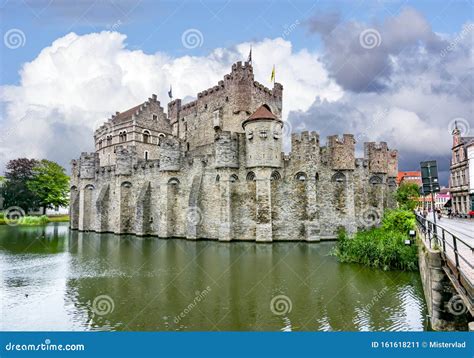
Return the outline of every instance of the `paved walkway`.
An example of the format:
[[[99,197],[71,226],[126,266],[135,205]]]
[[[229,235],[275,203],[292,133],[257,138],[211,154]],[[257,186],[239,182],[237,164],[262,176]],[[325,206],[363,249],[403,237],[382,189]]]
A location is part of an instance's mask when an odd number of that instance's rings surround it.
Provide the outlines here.
[[[442,219],[437,221],[437,233],[440,239],[441,244],[442,232],[441,227],[448,231],[445,232],[446,248],[446,254],[451,262],[455,264],[455,259],[453,247],[453,235],[454,235],[461,240],[456,240],[458,253],[463,258],[459,258],[459,265],[463,274],[470,282],[473,287],[474,285],[474,269],[471,267],[474,266],[474,256],[471,248],[474,247],[474,219],[449,219],[443,216]],[[427,219],[433,222],[433,218],[429,216]]]

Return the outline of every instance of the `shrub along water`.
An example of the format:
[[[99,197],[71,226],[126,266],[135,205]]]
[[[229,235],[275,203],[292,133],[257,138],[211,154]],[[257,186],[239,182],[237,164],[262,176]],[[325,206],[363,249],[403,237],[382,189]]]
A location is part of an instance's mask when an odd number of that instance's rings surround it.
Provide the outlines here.
[[[29,226],[44,225],[48,223],[49,221],[48,217],[44,215],[42,216],[25,216],[20,218],[16,220],[11,219],[11,220],[6,219],[3,213],[0,216],[0,224],[7,224],[12,223],[16,225]]]
[[[49,221],[48,217],[45,215],[41,215],[43,216],[25,216],[20,218],[17,223],[19,225],[26,226],[30,226],[43,225],[48,223]]]
[[[412,212],[404,210],[393,210],[385,212],[381,227],[357,232],[351,239],[343,229],[338,233],[338,241],[334,253],[339,259],[342,262],[363,264],[367,266],[379,268],[385,270],[395,269],[406,270],[416,270],[418,266],[417,250],[416,243],[412,241],[410,246],[405,244],[405,240],[409,239],[409,230],[414,229],[415,225],[415,217]]]

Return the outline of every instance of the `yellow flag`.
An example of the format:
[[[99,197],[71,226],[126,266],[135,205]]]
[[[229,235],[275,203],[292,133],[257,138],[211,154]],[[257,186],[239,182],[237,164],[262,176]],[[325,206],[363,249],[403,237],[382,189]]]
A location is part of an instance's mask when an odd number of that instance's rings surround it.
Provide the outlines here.
[[[273,67],[271,75],[271,80],[269,81],[274,82],[275,80],[275,65],[273,65]]]

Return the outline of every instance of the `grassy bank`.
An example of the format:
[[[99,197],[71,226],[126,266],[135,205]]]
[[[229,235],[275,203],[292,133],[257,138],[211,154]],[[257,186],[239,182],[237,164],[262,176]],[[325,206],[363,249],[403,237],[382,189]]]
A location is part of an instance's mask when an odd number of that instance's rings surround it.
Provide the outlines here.
[[[23,226],[35,226],[44,225],[51,222],[69,222],[69,215],[51,216],[49,217],[45,215],[41,216],[25,216],[20,218],[16,221],[12,221],[13,224]],[[0,225],[6,225],[7,223],[3,213],[0,213]]]
[[[394,210],[386,212],[383,218],[381,227],[366,230],[357,232],[353,237],[349,237],[346,232],[341,231],[338,236],[338,241],[334,253],[341,262],[362,264],[371,267],[387,270],[396,269],[409,271],[418,269],[418,263],[416,242],[412,239],[411,245],[406,245],[405,240],[409,239],[408,231],[415,228],[415,217],[413,213],[403,210]]]

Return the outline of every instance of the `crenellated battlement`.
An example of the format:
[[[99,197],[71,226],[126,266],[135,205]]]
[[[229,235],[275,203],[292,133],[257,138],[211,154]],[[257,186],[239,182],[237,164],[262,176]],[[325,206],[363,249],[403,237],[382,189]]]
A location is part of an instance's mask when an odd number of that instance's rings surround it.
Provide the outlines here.
[[[308,163],[314,163],[319,161],[319,157],[320,147],[319,135],[316,131],[307,132],[309,131],[304,131],[300,133],[291,133],[291,154],[290,159],[298,161],[303,161]]]
[[[355,142],[354,135],[350,134],[343,134],[342,140],[338,135],[327,136],[327,143],[328,153],[329,157],[328,160],[330,163],[333,170],[353,170],[355,165]]]
[[[297,146],[301,143],[309,142],[313,144],[319,145],[319,134],[315,131],[310,131],[312,132],[306,131],[304,131],[300,133],[291,133],[291,140],[292,148],[294,147],[292,146]]]
[[[369,168],[370,172],[375,173],[388,173],[388,162],[389,156],[388,158],[389,151],[388,146],[386,142],[365,142],[364,145],[364,154],[365,158],[369,160]]]
[[[369,163],[368,159],[362,158],[356,158],[355,160],[355,164],[356,168],[367,168]]]
[[[388,153],[388,170],[387,175],[390,177],[397,177],[398,173],[398,150],[389,150]]]

